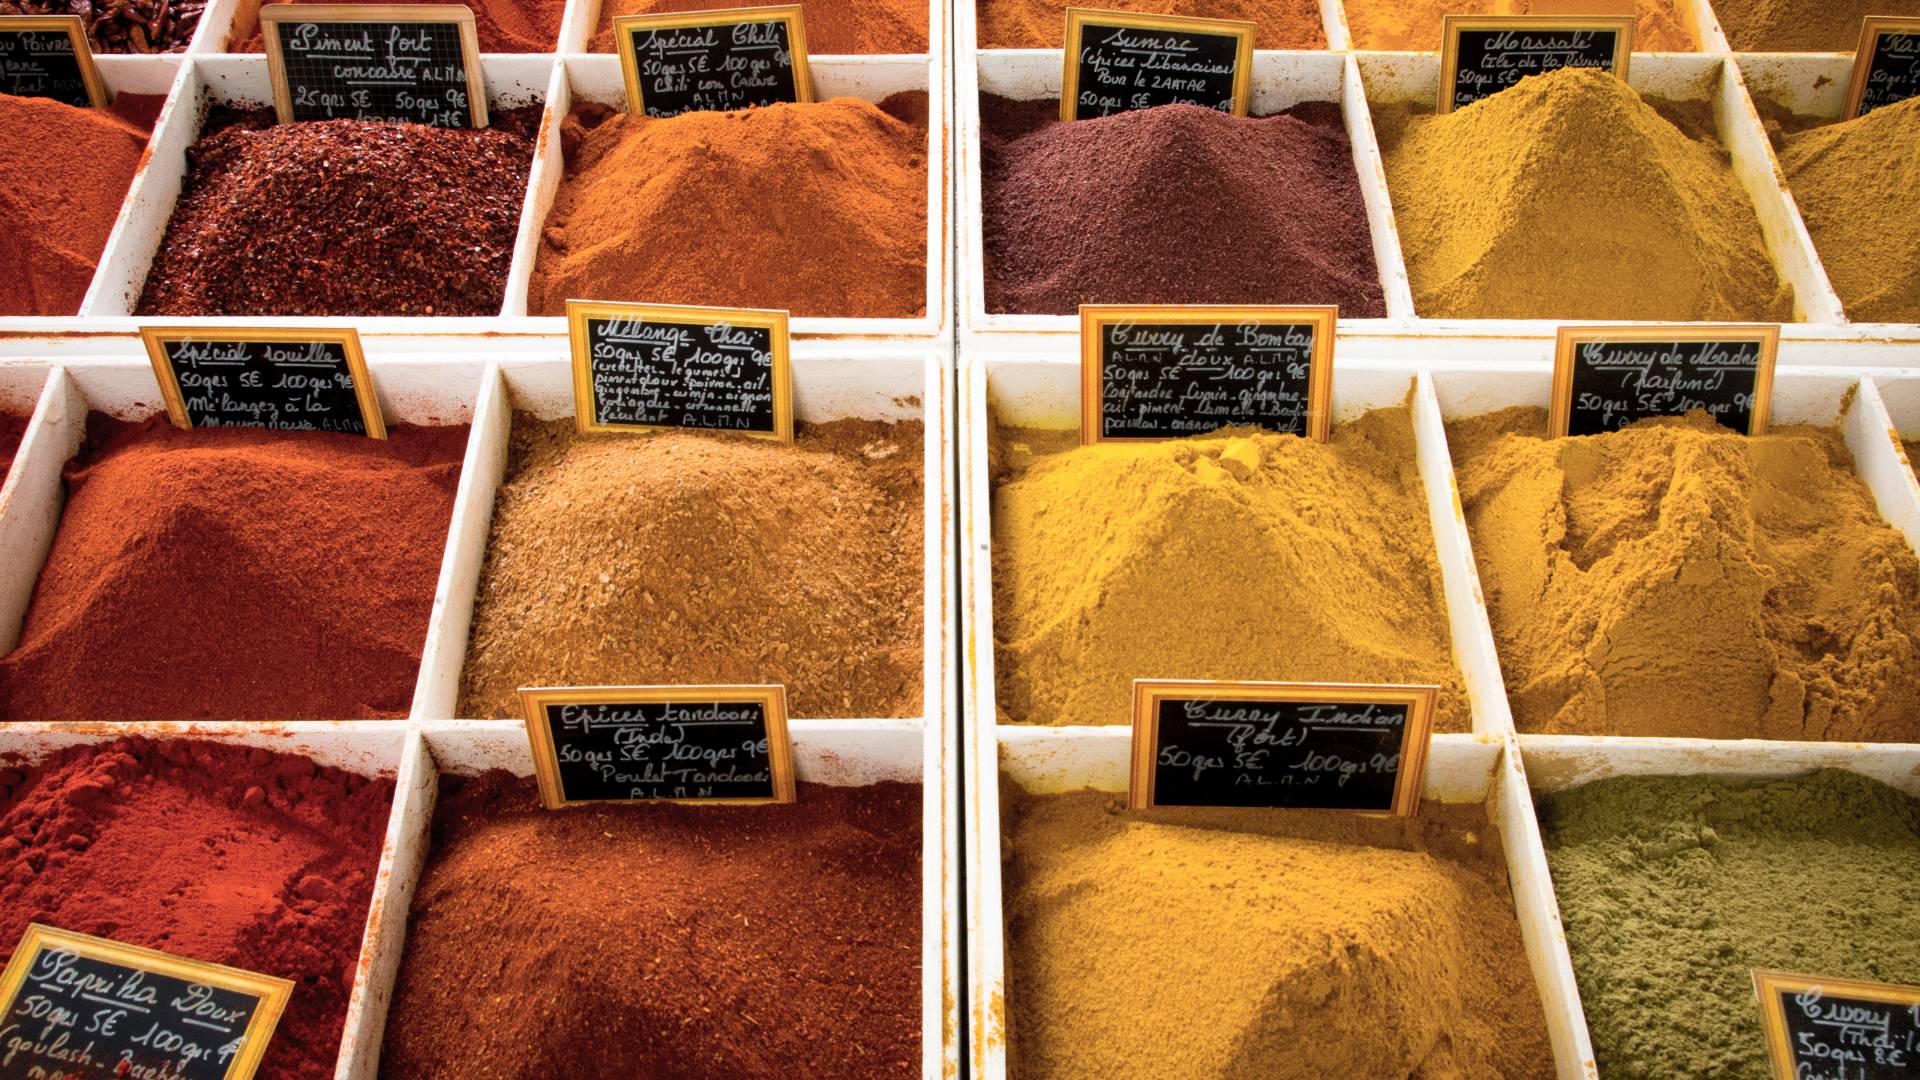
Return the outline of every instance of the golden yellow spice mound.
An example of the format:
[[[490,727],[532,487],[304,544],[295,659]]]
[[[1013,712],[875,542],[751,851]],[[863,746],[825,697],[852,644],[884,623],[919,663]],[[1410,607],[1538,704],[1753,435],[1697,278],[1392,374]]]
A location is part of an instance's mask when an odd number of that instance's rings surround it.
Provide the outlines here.
[[[1427,804],[1410,820],[1322,812],[1222,810],[1124,811],[1122,797],[1099,792],[1036,796],[1012,790],[1004,809],[1009,1071],[1023,1080],[1216,1080],[1327,1080],[1341,1078],[1544,1080],[1554,1074],[1543,1009],[1523,951],[1497,835],[1478,808]]]
[[[1790,186],[1833,285],[1854,322],[1920,322],[1920,262],[1913,249],[1920,232],[1920,205],[1913,196],[1920,188],[1920,99],[1911,99],[1852,120],[1786,136],[1780,158]]]
[[[1868,741],[1920,741],[1920,563],[1902,535],[1885,523],[1838,435],[1828,430],[1795,426],[1753,439],[1715,424],[1705,415],[1649,421],[1599,436],[1548,440],[1543,410],[1518,408],[1449,425],[1459,484],[1517,726],[1524,732],[1720,738]]]
[[[1128,723],[1134,678],[1430,683],[1442,686],[1437,728],[1463,732],[1471,727],[1470,707],[1453,660],[1440,572],[1417,469],[1410,411],[1401,407],[1379,410],[1336,428],[1330,444],[1241,428],[1204,437],[1155,443],[1106,443],[1054,453],[1045,434],[1012,432],[993,506],[993,560],[998,702],[1007,720],[1043,725]]]
[[[1440,52],[1443,20],[1446,15],[1485,15],[1508,16],[1566,13],[1563,6],[1541,4],[1538,0],[1345,0],[1344,10],[1355,48],[1371,50]],[[1636,17],[1634,52],[1667,52],[1694,51],[1699,46],[1678,9],[1677,0],[1638,0],[1634,5]],[[1601,11],[1602,5],[1594,5],[1590,11]]]
[[[1403,104],[1375,110],[1388,179],[1418,313],[1427,317],[1588,319],[1788,321],[1794,317],[1792,297],[1770,260],[1755,211],[1703,109],[1671,108],[1671,121],[1623,81],[1595,69],[1566,69],[1524,79],[1515,86],[1448,115],[1416,114]]]

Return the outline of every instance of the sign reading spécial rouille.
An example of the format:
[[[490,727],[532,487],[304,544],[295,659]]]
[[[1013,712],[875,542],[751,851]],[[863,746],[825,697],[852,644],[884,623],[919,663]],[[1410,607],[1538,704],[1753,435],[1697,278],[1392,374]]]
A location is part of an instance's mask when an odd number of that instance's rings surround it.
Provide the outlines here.
[[[1066,12],[1064,63],[1061,116],[1066,122],[1171,104],[1193,104],[1244,117],[1250,108],[1254,22],[1150,15],[1071,7]]]
[[[385,5],[375,4],[272,4],[262,7],[259,16],[280,123],[332,119],[391,120],[458,128],[484,128],[489,124],[474,14],[468,6],[453,4]]]
[[[814,100],[801,6],[796,4],[615,18],[614,33],[624,75],[629,112],[659,119],[694,111],[726,111]]]
[[[0,16],[0,91],[14,96],[47,97],[78,107],[106,107],[110,97],[95,65],[83,20],[77,15],[58,16]]]
[[[1568,67],[1599,68],[1627,78],[1635,20],[1630,16],[1446,16],[1443,21],[1443,43],[1438,113],[1445,114],[1510,87],[1523,78]]]
[[[621,687],[528,688],[520,691],[542,799],[549,808],[584,802],[668,800],[732,804],[793,802],[796,795],[784,686],[653,686]]]
[[[674,427],[728,431],[789,442],[794,438],[787,312],[776,311],[568,301],[577,428],[584,433]]]
[[[1856,52],[1847,106],[1843,116],[1852,119],[1881,107],[1920,96],[1920,19],[1871,16],[1864,19],[1862,33]]]
[[[1589,435],[1612,431],[1649,417],[1681,415],[1703,409],[1727,426],[1757,436],[1768,428],[1772,380],[1779,335],[1778,325],[1672,325],[1644,327],[1563,327],[1559,330],[1549,423],[1552,436]]]
[[[254,1076],[293,989],[293,982],[217,965],[195,962],[147,949],[31,923],[0,978],[0,1075],[10,1078],[36,1077],[105,1080],[136,1076],[184,1080],[246,1080]]]
[[[144,327],[141,332],[172,422],[179,427],[258,427],[276,430],[313,430],[386,437],[382,413],[355,329]]]
[[[1250,425],[1324,441],[1329,434],[1332,354],[1337,316],[1336,307],[1273,307],[1084,305],[1081,309],[1082,381],[1082,442],[1177,438],[1235,425]]]
[[[1920,1077],[1920,987],[1904,986],[1758,970],[1752,972],[1775,1080],[1913,1080]]]
[[[1130,805],[1137,810],[1153,806],[1216,806],[1346,810],[1407,816],[1417,812],[1438,691],[1432,686],[1146,680],[1135,680]]]

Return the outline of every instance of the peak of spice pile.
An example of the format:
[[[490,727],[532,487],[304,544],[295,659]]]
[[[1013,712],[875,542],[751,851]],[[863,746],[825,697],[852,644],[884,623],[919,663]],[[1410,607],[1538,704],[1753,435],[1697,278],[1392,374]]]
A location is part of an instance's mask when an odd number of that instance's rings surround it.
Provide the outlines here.
[[[531,782],[495,772],[476,778],[443,778],[428,861],[419,883],[382,1049],[381,1075],[421,1080],[526,1077],[613,1080],[791,1076],[907,1080],[921,1075],[921,788],[897,782],[850,788],[802,783],[792,805],[725,807],[654,804],[542,809]]]
[[[1920,881],[1920,801],[1857,774],[1828,770],[1790,779],[1750,780],[1704,777],[1616,777],[1539,798],[1542,835],[1600,1075],[1611,1077],[1771,1077],[1751,976],[1755,968],[1900,984],[1920,984],[1920,905],[1914,902],[1913,882]]]
[[[1920,17],[1920,0],[1713,0],[1712,8],[1734,52],[1852,52],[1859,42],[1863,18],[1870,16]]]
[[[1444,318],[1570,318],[1688,321],[1787,321],[1793,318],[1792,294],[1771,263],[1753,204],[1733,172],[1704,107],[1683,103],[1656,108],[1623,81],[1601,70],[1569,68],[1537,76],[1447,115],[1414,114],[1403,104],[1375,109],[1387,173],[1418,314]]]
[[[324,1080],[333,1076],[393,798],[394,783],[319,765],[304,757],[217,742],[128,738],[67,748],[31,766],[0,766],[0,967],[31,922],[290,980],[296,983],[258,1074],[280,1080]]]
[[[1705,414],[1649,421],[1597,436],[1547,440],[1543,410],[1519,408],[1450,424],[1459,485],[1515,718],[1521,732],[1683,737],[1912,742],[1920,738],[1920,564],[1904,537],[1884,521],[1836,432],[1794,426],[1751,438],[1716,424]]]
[[[1367,50],[1440,52],[1443,22],[1447,15],[1490,15],[1495,16],[1566,15],[1567,7],[1563,4],[1545,4],[1537,0],[1344,0],[1343,6],[1354,48]],[[1633,52],[1693,52],[1699,46],[1680,10],[1680,0],[1633,0],[1636,18]]]
[[[79,16],[86,28],[90,50],[96,53],[127,54],[179,53],[189,47],[207,6],[206,0],[0,0],[0,16]]]
[[[51,550],[39,576],[17,648],[0,660],[0,721],[273,720],[400,717],[409,710],[448,528],[468,428],[393,426],[388,440],[319,432],[272,432],[249,428],[177,430],[161,416],[130,424],[95,415],[89,422],[88,445],[66,468],[66,505]]]
[[[67,316],[77,314],[133,178],[142,161],[153,124],[165,100],[164,95],[138,95],[116,94],[109,110],[76,107],[45,98],[0,94],[0,237],[0,282],[0,316]]]
[[[1097,6],[1103,10],[1175,16],[1249,21],[1255,23],[1255,48],[1262,50],[1316,50],[1328,47],[1322,15],[1318,0],[1105,0]],[[1066,5],[1058,0],[980,0],[977,6],[979,48],[991,49],[1063,48]]]
[[[1197,304],[1338,304],[1343,317],[1382,317],[1386,312],[1367,215],[1340,109],[1330,103],[1308,102],[1270,117],[1236,117],[1197,106],[1164,106],[1082,121],[1060,122],[1056,100],[1016,101],[983,94],[982,189],[987,310],[1028,314],[1072,314],[1085,303]]]
[[[1425,804],[1417,818],[1385,819],[1317,811],[1125,810],[1121,798],[1100,792],[1036,796],[1014,790],[1006,809],[1007,1018],[1011,1073],[1027,1080],[1158,1080],[1169,1077],[1259,1077],[1265,1080],[1323,1080],[1334,1077],[1470,1077],[1479,1080],[1545,1080],[1554,1074],[1544,1013],[1522,945],[1498,837],[1479,809]]]
[[[1103,443],[1061,451],[1059,434],[1008,432],[1010,469],[993,492],[993,534],[998,704],[1009,721],[1048,724],[1123,724],[1131,717],[1132,681],[1139,678],[1415,683],[1442,686],[1435,729],[1465,732],[1471,725],[1469,704],[1453,661],[1441,577],[1417,468],[1410,411],[1403,407],[1378,410],[1336,428],[1330,444],[1243,428],[1163,443]]]
[[[1920,187],[1920,98],[1873,110],[1864,117],[1785,136],[1780,158],[1792,192],[1836,292],[1844,302],[1849,318],[1857,322],[1920,322],[1920,261],[1913,257],[1913,238],[1920,235],[1920,208],[1912,196]]]
[[[925,54],[929,47],[929,5],[922,0],[805,0],[801,3],[807,49],[811,55],[844,54]],[[602,0],[598,28],[590,42],[589,52],[615,52],[614,20],[622,17],[708,10],[715,8],[713,0]],[[1054,7],[1055,19],[1060,20],[1063,8]]]
[[[795,716],[890,717],[917,715],[921,709],[923,580],[920,425],[845,420],[801,427],[794,445],[687,431],[579,436],[571,420],[541,421],[517,416],[475,604],[463,684],[461,715],[479,718],[519,716],[518,688],[537,685],[784,684]]]
[[[473,12],[480,53],[547,53],[554,52],[565,7],[565,0],[465,0],[465,5]],[[261,53],[264,48],[262,29],[257,20],[244,20],[252,23],[252,29],[243,34],[237,30],[229,37],[228,51],[242,53]],[[273,0],[279,3],[338,3],[342,0]],[[373,3],[379,0],[344,0],[348,3]]]
[[[913,317],[925,312],[927,296],[927,94],[896,93],[878,105],[850,98],[728,112],[694,112],[663,119],[638,117],[593,104],[576,107],[564,123],[565,174],[548,215],[530,287],[528,310],[535,315],[563,315],[568,298],[781,309],[803,317]]]
[[[412,123],[339,120],[275,124],[273,111],[213,107],[198,142],[188,149],[188,174],[138,305],[139,315],[490,316],[500,312],[541,112],[538,107],[492,112],[486,130],[453,129]]]

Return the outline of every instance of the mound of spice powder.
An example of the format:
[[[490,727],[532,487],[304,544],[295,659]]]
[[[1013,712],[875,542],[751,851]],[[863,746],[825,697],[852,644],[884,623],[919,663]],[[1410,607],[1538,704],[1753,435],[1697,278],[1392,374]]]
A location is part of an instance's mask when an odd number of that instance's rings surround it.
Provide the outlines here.
[[[923,575],[922,426],[845,420],[801,427],[794,445],[685,431],[578,436],[571,419],[543,422],[520,415],[514,422],[506,479],[497,497],[488,552],[476,599],[463,684],[462,717],[518,717],[518,688],[537,685],[784,684],[795,716],[895,717],[921,712]]]
[[[1829,770],[1791,779],[1750,780],[1704,777],[1617,777],[1538,798],[1542,834],[1599,1072],[1605,1077],[1772,1077],[1750,973],[1755,968],[1901,984],[1920,984],[1920,801],[1857,774]],[[1868,1075],[1836,1067],[1830,1075]]]
[[[1150,14],[1250,21],[1255,23],[1255,48],[1263,50],[1311,50],[1327,48],[1327,40],[1320,5],[1316,0],[1120,0],[1098,4],[1101,9]],[[1064,0],[979,0],[976,9],[979,47],[991,49],[1063,48],[1066,7]]]
[[[529,312],[538,315],[563,315],[566,299],[584,299],[785,309],[799,317],[914,317],[924,312],[927,300],[927,94],[895,94],[879,104],[848,98],[805,104],[783,104],[731,113],[696,112],[665,119],[630,116],[593,103],[575,108],[564,125],[565,174],[546,221],[530,287]]]
[[[1757,215],[1702,107],[1685,102],[1662,113],[1621,80],[1596,69],[1566,69],[1534,77],[1448,115],[1414,114],[1404,104],[1376,108],[1375,115],[1417,313],[1427,317],[1783,321],[1794,318],[1792,296],[1770,261]]]
[[[137,307],[140,315],[490,316],[499,314],[533,154],[539,107],[491,112],[491,127],[476,131],[404,123],[343,120],[275,125],[272,111],[213,108],[200,138],[188,151],[188,175]]]
[[[1545,1080],[1554,1074],[1543,1009],[1524,954],[1499,841],[1480,808],[1425,804],[1416,818],[1386,819],[1326,812],[1162,809],[1128,813],[1122,797],[1095,791],[1038,796],[1012,789],[1005,813],[1005,917],[1010,1073],[1026,1080],[1157,1080],[1169,1077],[1260,1077],[1266,1080],[1324,1080],[1335,1077],[1470,1077],[1476,1080]]]
[[[565,7],[565,0],[467,0],[466,5],[474,14],[479,50],[483,53],[545,53],[554,52]],[[228,52],[259,53],[264,51],[262,29],[256,17],[250,16],[244,20],[236,20],[236,28],[243,22],[252,28],[243,35],[238,29],[229,37]],[[341,0],[272,0],[281,3],[337,3]],[[378,2],[374,0],[344,0],[349,3]]]
[[[810,54],[906,54],[927,53],[929,46],[929,5],[923,0],[806,0],[802,4],[806,43]],[[711,10],[714,0],[602,0],[598,28],[590,43],[589,52],[615,52],[613,20],[628,16]],[[1062,18],[1061,9],[1056,9],[1056,16]]]
[[[468,429],[391,426],[388,440],[319,432],[284,433],[241,428],[178,430],[160,416],[132,425],[96,415],[89,422],[88,445],[66,469],[67,502],[50,554],[40,574],[17,649],[0,660],[0,721],[270,720],[402,717],[410,708]]]
[[[185,51],[196,34],[206,7],[206,0],[0,0],[0,16],[79,16],[85,25],[91,51],[98,53],[153,54]]]
[[[1336,427],[1330,443],[1238,428],[1203,437],[1151,443],[1104,443],[1061,451],[1063,433],[1011,432],[992,507],[996,669],[999,708],[1013,722],[1051,724],[1128,723],[1135,678],[1417,683],[1442,686],[1436,729],[1463,732],[1471,726],[1469,703],[1453,660],[1441,576],[1417,467],[1411,416],[1405,407],[1379,410]]]
[[[896,782],[853,788],[800,783],[796,804],[781,806],[595,805],[553,812],[540,808],[532,782],[496,772],[472,779],[443,778],[430,853],[418,888],[383,1047],[381,1075],[419,1080],[472,1080],[479,1077],[566,1077],[570,1080],[677,1080],[693,1077],[913,1078],[921,1074],[921,788]]]
[[[0,245],[0,316],[65,316],[77,314],[130,185],[143,159],[151,129],[166,98],[162,95],[116,94],[110,109],[79,108],[44,98],[0,94],[0,234],[7,238]]]
[[[129,739],[70,747],[26,768],[0,766],[0,966],[32,922],[291,980],[295,985],[258,1075],[279,1080],[323,1080],[333,1077],[391,807],[394,783],[319,765],[305,757],[210,741]]]
[[[1920,322],[1920,263],[1913,258],[1911,239],[1920,234],[1920,210],[1910,195],[1920,187],[1920,98],[1877,109],[1861,118],[1786,136],[1780,160],[1824,266],[1851,319],[1857,322]]]
[[[1196,106],[1165,106],[1091,120],[1060,122],[1057,100],[1016,101],[983,94],[982,187],[987,310],[1029,314],[1073,314],[1086,303],[1196,304],[1338,304],[1344,317],[1384,317],[1384,300],[1351,148],[1338,106],[1314,101],[1268,117],[1240,118]]]
[[[1713,0],[1713,10],[1732,48],[1737,52],[1853,52],[1859,41],[1863,19],[1867,16],[1920,17],[1920,0]]]
[[[1908,742],[1920,740],[1920,563],[1904,537],[1885,522],[1836,432],[1797,425],[1752,438],[1715,424],[1704,412],[1585,438],[1546,439],[1545,411],[1521,407],[1461,421],[1449,426],[1459,485],[1516,723],[1522,732],[1647,736]]]
[[[1369,50],[1440,52],[1443,21],[1447,15],[1482,15],[1513,16],[1566,14],[1566,4],[1546,4],[1536,0],[1344,0],[1344,10],[1354,48]],[[1699,45],[1680,11],[1679,0],[1631,0],[1636,18],[1633,52],[1679,52],[1696,50]],[[1585,13],[1609,13],[1604,6],[1594,5]]]

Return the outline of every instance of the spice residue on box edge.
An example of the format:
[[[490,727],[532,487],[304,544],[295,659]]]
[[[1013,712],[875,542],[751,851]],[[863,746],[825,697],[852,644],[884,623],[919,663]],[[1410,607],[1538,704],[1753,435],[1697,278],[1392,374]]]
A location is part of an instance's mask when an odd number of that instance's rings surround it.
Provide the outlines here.
[[[1920,261],[1914,258],[1912,240],[1920,234],[1920,209],[1912,195],[1920,188],[1920,98],[1877,109],[1854,120],[1781,135],[1779,158],[1790,188],[1828,276],[1853,322],[1920,322]]]
[[[809,53],[816,56],[835,54],[915,54],[928,52],[929,7],[925,0],[804,0],[801,5],[804,29]],[[613,21],[622,17],[713,10],[714,0],[604,0],[600,8],[598,27],[590,41],[588,52],[614,53]],[[1061,9],[1055,7],[1055,16],[1059,19]]]
[[[1317,0],[1102,0],[1099,9],[1132,13],[1249,21],[1255,24],[1255,48],[1261,50],[1319,50],[1328,47],[1321,9]],[[980,0],[977,6],[979,47],[983,49],[1059,49],[1064,47],[1065,5],[1057,0]]]

